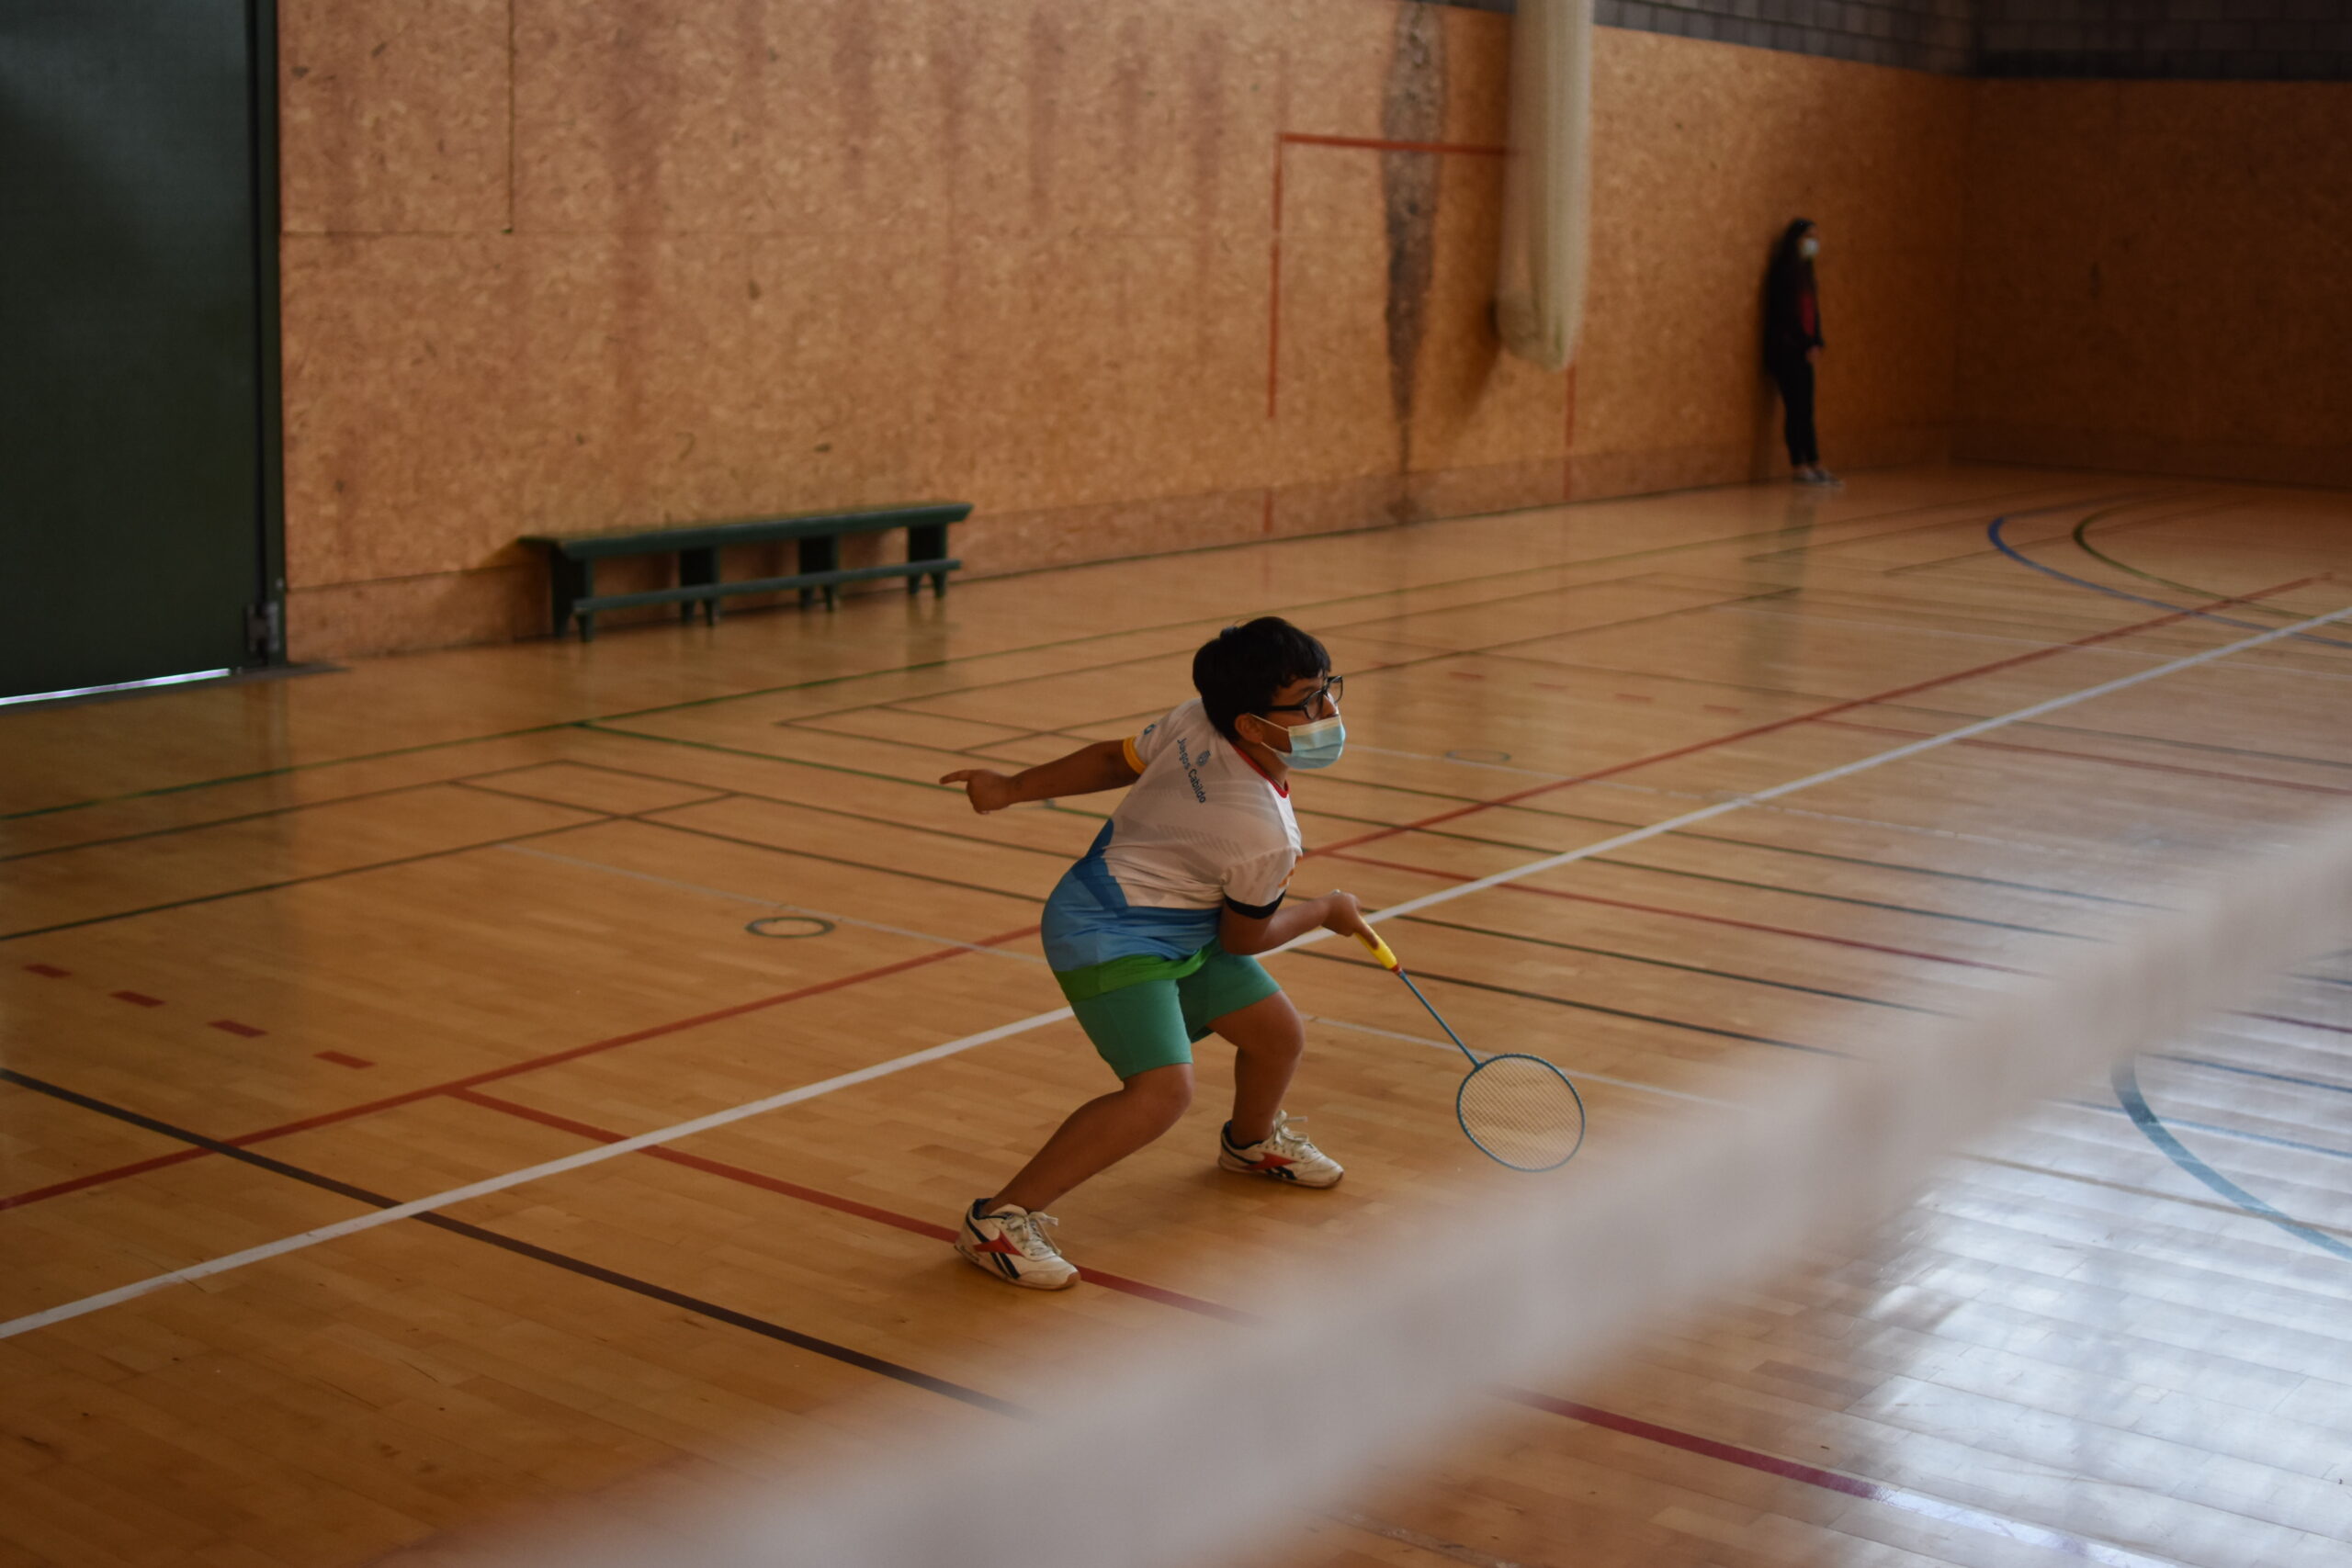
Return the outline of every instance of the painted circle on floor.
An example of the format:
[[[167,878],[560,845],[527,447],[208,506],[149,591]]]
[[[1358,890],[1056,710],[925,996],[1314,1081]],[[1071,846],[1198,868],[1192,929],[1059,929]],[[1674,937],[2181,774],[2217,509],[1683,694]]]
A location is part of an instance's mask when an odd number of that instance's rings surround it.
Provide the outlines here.
[[[779,915],[752,920],[745,928],[751,934],[774,938],[804,938],[828,934],[836,929],[833,922],[818,917],[799,915]]]

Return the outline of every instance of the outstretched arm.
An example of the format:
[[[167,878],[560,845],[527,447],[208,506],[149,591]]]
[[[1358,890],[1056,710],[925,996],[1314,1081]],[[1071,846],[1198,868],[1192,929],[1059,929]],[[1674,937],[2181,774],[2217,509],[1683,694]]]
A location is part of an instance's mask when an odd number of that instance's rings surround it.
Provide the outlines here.
[[[988,769],[962,770],[943,775],[940,784],[961,784],[975,812],[985,814],[1027,801],[1046,800],[1124,787],[1140,776],[1127,760],[1125,741],[1115,739],[1093,743],[1071,753],[1010,776]]]

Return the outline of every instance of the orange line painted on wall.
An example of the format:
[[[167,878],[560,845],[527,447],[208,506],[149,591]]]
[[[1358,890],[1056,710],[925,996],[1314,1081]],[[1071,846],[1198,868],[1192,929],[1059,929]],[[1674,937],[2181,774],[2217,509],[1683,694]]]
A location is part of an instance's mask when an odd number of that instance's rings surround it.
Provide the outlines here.
[[[1283,215],[1283,137],[1278,134],[1274,140],[1270,253],[1270,319],[1267,414],[1270,421],[1276,417],[1279,351],[1282,219]]]
[[[1302,133],[1278,132],[1278,141],[1288,143],[1381,151],[1413,152],[1471,155],[1503,156],[1509,149],[1498,145],[1408,141]]]

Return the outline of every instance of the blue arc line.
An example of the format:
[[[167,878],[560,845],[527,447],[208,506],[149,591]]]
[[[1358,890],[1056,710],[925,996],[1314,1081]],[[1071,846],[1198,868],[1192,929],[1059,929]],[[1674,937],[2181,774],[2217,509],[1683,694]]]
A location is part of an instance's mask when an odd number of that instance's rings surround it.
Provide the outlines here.
[[[2115,1067],[2111,1079],[2118,1100],[2135,1124],[2174,1164],[2243,1211],[2273,1224],[2290,1235],[2339,1258],[2352,1262],[2352,1247],[2334,1237],[2299,1223],[2221,1174],[2181,1144],[2147,1102],[2141,1090],[2132,1064],[2128,1061]]]
[[[2063,571],[2026,557],[2003,537],[2003,528],[2017,513],[1997,517],[1988,525],[1987,537],[1996,548],[2022,566],[2066,583],[2145,605],[2211,620],[2233,626],[2258,631],[2275,629],[2267,626],[2143,596]],[[2332,647],[2352,649],[2352,641],[2301,632],[2294,637]]]

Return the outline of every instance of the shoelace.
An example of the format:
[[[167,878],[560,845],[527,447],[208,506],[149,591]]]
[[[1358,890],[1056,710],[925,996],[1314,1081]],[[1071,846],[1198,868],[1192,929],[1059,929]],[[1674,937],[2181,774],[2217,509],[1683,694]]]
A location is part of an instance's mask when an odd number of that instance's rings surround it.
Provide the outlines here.
[[[1009,1215],[1001,1217],[999,1222],[1013,1235],[1015,1243],[1025,1257],[1037,1260],[1059,1257],[1057,1249],[1045,1234],[1043,1227],[1058,1225],[1058,1219],[1047,1213],[1029,1213],[1025,1217]]]
[[[1280,1116],[1267,1141],[1278,1149],[1287,1153],[1300,1149],[1317,1152],[1309,1140],[1292,1129],[1306,1121],[1305,1117],[1291,1117],[1285,1113]]]

